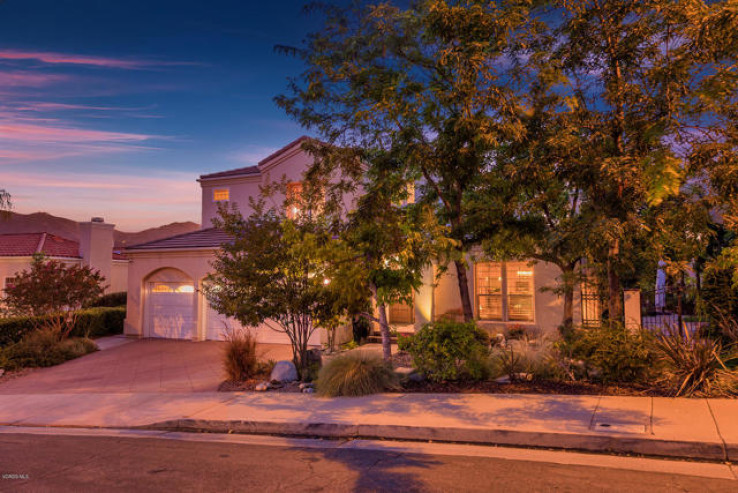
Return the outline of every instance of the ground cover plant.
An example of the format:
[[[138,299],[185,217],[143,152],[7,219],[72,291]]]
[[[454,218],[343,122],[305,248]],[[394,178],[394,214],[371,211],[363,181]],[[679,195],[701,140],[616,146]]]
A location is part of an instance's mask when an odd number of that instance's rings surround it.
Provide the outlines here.
[[[84,337],[77,337],[61,338],[58,332],[50,328],[42,328],[28,334],[20,341],[0,349],[0,367],[7,370],[18,370],[23,368],[44,367],[57,365],[69,360],[97,351],[97,346],[91,339]]]
[[[357,350],[331,358],[320,370],[316,384],[318,395],[326,397],[349,396],[359,396],[377,393],[400,388],[398,378],[391,366],[378,355],[367,351]]]

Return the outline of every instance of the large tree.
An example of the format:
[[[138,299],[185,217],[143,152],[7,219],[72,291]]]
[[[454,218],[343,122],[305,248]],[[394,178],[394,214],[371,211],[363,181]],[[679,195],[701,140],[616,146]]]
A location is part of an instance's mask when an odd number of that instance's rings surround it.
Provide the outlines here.
[[[454,261],[464,318],[471,321],[473,312],[467,273],[466,254],[475,242],[468,214],[469,195],[473,193],[488,162],[490,152],[500,143],[516,136],[521,130],[517,117],[516,79],[506,74],[508,45],[514,33],[525,26],[527,7],[501,6],[493,2],[424,0],[403,8],[384,3],[376,5],[325,9],[326,22],[322,30],[311,35],[303,48],[290,50],[303,59],[308,68],[301,78],[292,81],[289,94],[277,98],[278,103],[306,127],[317,129],[328,142],[345,146],[387,151],[402,159],[400,174],[406,182],[417,182],[422,200],[434,208],[439,223],[448,226],[448,235],[456,244]]]

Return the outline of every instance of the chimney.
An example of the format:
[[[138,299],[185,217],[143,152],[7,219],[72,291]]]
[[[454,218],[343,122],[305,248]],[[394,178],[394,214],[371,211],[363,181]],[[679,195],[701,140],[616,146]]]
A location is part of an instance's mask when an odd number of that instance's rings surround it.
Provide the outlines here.
[[[83,259],[83,264],[99,271],[101,275],[105,277],[105,285],[111,285],[112,265],[113,239],[114,224],[109,224],[104,222],[103,218],[98,217],[94,217],[88,222],[84,222],[80,223],[80,254]]]

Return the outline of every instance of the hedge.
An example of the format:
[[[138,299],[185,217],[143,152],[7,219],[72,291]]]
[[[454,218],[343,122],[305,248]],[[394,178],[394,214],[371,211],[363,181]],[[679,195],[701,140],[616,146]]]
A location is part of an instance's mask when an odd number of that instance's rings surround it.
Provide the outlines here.
[[[98,307],[80,310],[75,326],[70,335],[75,336],[82,336],[97,337],[122,333],[126,311],[126,307]],[[0,347],[20,341],[25,335],[53,316],[44,316],[42,317],[19,317],[0,319]]]
[[[127,294],[126,290],[121,292],[116,292],[105,294],[89,305],[89,307],[114,307],[125,306],[127,302]]]

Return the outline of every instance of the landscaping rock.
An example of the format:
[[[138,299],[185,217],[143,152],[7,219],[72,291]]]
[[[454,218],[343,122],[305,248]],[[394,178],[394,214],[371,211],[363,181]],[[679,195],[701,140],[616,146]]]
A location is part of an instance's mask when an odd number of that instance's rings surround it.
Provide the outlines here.
[[[313,387],[313,383],[309,382],[304,382],[299,384],[299,389],[302,390],[306,389],[307,388],[311,388]]]
[[[295,366],[292,361],[282,360],[284,361],[279,361],[275,364],[270,376],[270,380],[285,383],[296,381],[298,377],[297,371]]]
[[[510,383],[510,377],[508,376],[503,376],[496,379],[495,380],[496,383]]]
[[[264,382],[257,384],[253,390],[261,392],[269,390],[270,386],[270,383],[268,382]]]
[[[410,381],[418,383],[425,381],[425,379],[424,375],[416,371],[412,373],[408,377]]]
[[[315,389],[311,387],[307,387],[302,389],[302,393],[308,393],[306,394],[314,393],[315,391]]]
[[[424,376],[418,372],[415,368],[409,367],[397,367],[395,371],[399,376],[401,381],[407,381],[420,382],[424,381]]]

